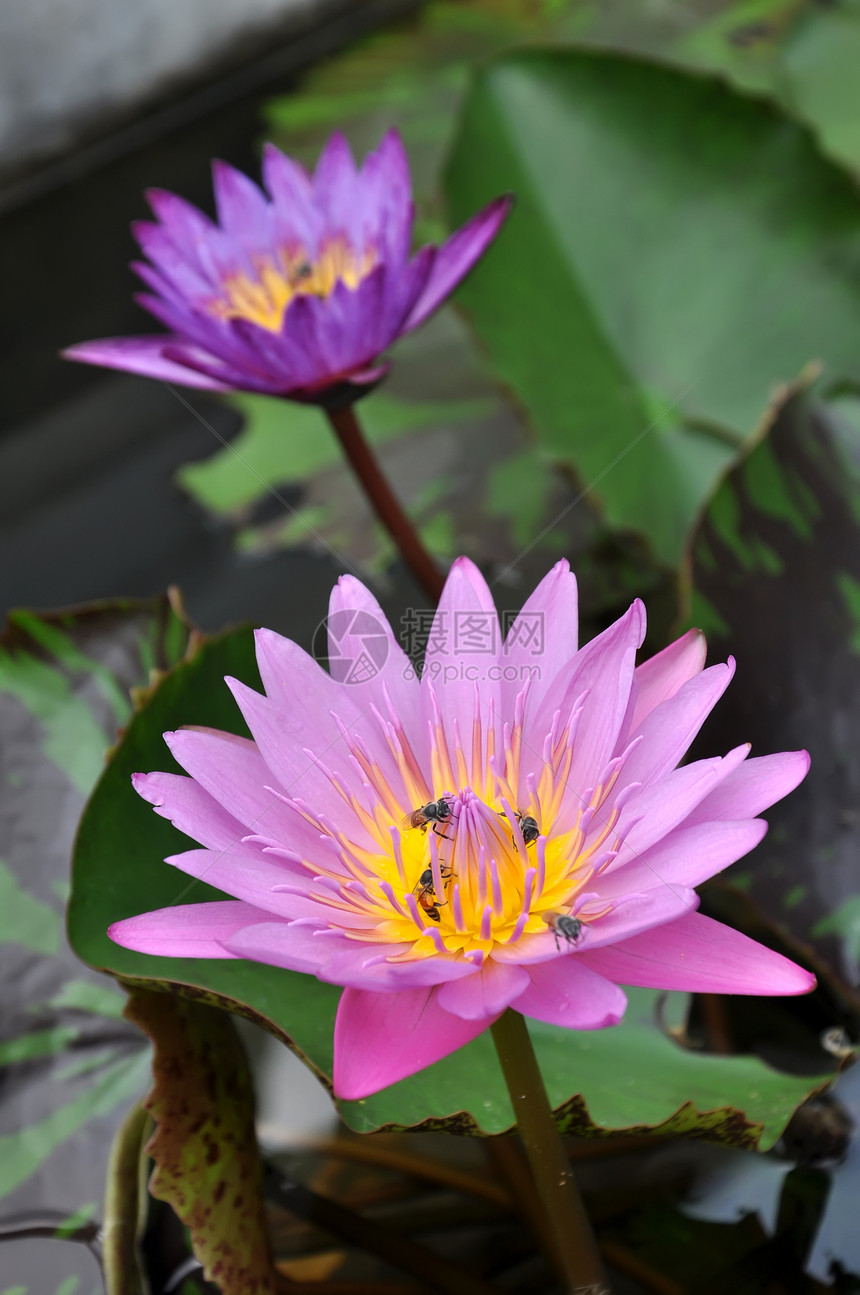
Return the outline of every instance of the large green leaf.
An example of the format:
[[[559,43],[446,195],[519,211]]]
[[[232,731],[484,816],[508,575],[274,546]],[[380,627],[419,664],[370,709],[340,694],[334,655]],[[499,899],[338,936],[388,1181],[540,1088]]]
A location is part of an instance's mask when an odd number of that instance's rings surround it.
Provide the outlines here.
[[[195,902],[217,896],[208,886],[188,879],[161,861],[187,841],[132,791],[129,778],[135,770],[176,769],[160,735],[184,723],[243,730],[222,676],[229,673],[259,687],[250,634],[240,630],[212,642],[164,679],[145,708],[133,718],[84,815],[76,847],[69,935],[81,958],[126,980],[169,983],[250,1017],[295,1047],[326,1083],[331,1083],[332,1026],[340,990],[302,975],[246,961],[156,958],[120,948],[107,939],[107,926],[119,918],[180,902]],[[562,1127],[580,1132],[653,1127],[751,1145],[771,1142],[814,1082],[776,1074],[755,1059],[710,1057],[683,1051],[659,1030],[653,1010],[654,995],[638,994],[622,1026],[588,1034],[534,1025],[534,1042]],[[426,1071],[363,1101],[341,1104],[344,1120],[361,1131],[387,1126],[450,1129],[465,1132],[499,1133],[512,1125],[512,1111],[488,1034]]]
[[[799,789],[767,815],[772,828],[748,867],[740,863],[728,879],[747,882],[751,896],[766,913],[839,964],[853,985],[860,971],[860,881],[855,863],[860,846],[858,734],[860,723],[860,402],[850,391],[828,402],[799,390],[778,408],[764,436],[714,493],[696,531],[691,551],[689,620],[706,630],[715,660],[731,652],[738,656],[738,675],[711,721],[708,740],[720,747],[752,737],[758,752],[806,747],[812,756],[812,771]]]
[[[452,216],[457,222],[497,192],[512,190],[518,207],[479,271],[468,280],[460,295],[500,374],[515,387],[546,447],[575,469],[614,525],[643,530],[663,560],[675,563],[696,510],[742,440],[752,431],[774,383],[792,378],[815,356],[834,374],[858,372],[857,288],[860,281],[860,203],[847,179],[818,155],[809,136],[759,103],[738,98],[717,82],[608,54],[525,52],[501,59],[482,72],[467,104],[446,179]]]

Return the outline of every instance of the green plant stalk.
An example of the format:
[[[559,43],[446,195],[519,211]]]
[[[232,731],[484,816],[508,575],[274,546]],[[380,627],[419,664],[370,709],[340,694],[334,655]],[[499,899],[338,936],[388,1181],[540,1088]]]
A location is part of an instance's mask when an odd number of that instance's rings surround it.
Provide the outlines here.
[[[592,1231],[569,1162],[559,1135],[525,1021],[520,1013],[509,1007],[490,1028],[539,1197],[552,1231],[560,1267],[569,1295],[610,1295],[610,1290]]]
[[[423,544],[413,524],[403,509],[382,472],[375,455],[364,435],[355,413],[354,406],[350,405],[335,409],[327,409],[326,413],[347,459],[378,518],[390,535],[402,557],[425,592],[435,605],[439,600],[445,582],[434,560]]]

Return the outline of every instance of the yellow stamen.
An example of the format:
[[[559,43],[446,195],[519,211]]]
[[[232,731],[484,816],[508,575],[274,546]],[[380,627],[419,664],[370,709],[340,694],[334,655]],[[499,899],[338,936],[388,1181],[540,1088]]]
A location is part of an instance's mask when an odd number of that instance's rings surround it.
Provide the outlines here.
[[[325,299],[340,280],[350,289],[355,289],[377,264],[376,253],[370,248],[359,254],[341,236],[324,244],[316,260],[312,263],[303,251],[282,252],[276,260],[260,259],[256,267],[256,277],[243,273],[228,276],[222,283],[222,294],[210,303],[212,313],[224,319],[245,319],[273,332],[281,331],[285,312],[293,298],[299,295],[315,295]]]

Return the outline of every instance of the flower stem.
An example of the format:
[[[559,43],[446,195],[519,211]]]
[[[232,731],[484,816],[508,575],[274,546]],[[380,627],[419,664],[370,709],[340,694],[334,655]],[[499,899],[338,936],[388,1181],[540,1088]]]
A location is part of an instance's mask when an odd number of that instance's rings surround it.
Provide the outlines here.
[[[557,1129],[524,1018],[509,1007],[490,1028],[539,1197],[553,1233],[561,1268],[569,1295],[609,1295],[610,1290],[586,1213],[567,1157]]]
[[[352,405],[337,409],[325,410],[346,456],[378,518],[386,529],[418,582],[435,605],[439,600],[445,580],[432,557],[422,543],[412,523],[404,511],[381,470],[378,462],[362,431]]]

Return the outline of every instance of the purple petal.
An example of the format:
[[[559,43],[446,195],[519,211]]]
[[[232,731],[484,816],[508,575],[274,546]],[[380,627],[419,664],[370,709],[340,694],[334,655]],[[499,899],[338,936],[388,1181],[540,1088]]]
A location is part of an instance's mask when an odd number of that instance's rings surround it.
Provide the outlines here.
[[[761,819],[754,820],[709,822],[690,826],[684,825],[672,831],[655,846],[618,867],[611,866],[601,876],[599,886],[601,896],[612,897],[654,886],[658,882],[686,887],[697,886],[738,860],[759,844],[767,830],[767,824]]]
[[[692,629],[673,643],[640,665],[635,672],[636,703],[633,710],[629,732],[637,733],[643,721],[656,706],[674,696],[682,685],[702,671],[705,663],[707,648],[705,637],[701,630]]]
[[[386,133],[377,149],[368,154],[361,171],[361,187],[363,198],[363,206],[356,233],[361,247],[370,245],[381,248],[385,262],[396,267],[406,262],[409,254],[414,210],[408,158],[398,131],[392,128]]]
[[[223,161],[215,159],[212,164],[213,185],[218,220],[224,231],[237,240],[247,249],[262,252],[268,251],[272,244],[272,232],[268,204],[260,190],[249,177]]]
[[[736,994],[789,995],[810,992],[816,985],[815,977],[786,958],[731,928],[698,913],[690,913],[669,924],[606,948],[585,951],[579,956],[585,964],[602,975],[624,984],[664,989]]]
[[[230,958],[234,956],[225,949],[224,943],[245,926],[270,919],[270,915],[246,903],[230,901],[214,901],[197,904],[177,905],[121,920],[108,927],[108,935],[115,943],[138,952],[160,956],[202,958]]]
[[[353,233],[356,209],[360,206],[361,199],[356,168],[350,147],[344,135],[337,130],[329,138],[321,154],[314,173],[313,184],[315,204],[326,220],[327,232],[330,236],[340,233]]]
[[[522,967],[488,959],[476,974],[464,980],[451,981],[440,988],[437,997],[438,1006],[464,1020],[489,1022],[494,1019],[521,995],[529,982],[529,975]]]
[[[274,380],[263,378],[254,373],[233,368],[199,348],[180,341],[167,340],[164,346],[164,355],[167,360],[183,366],[185,369],[218,384],[218,390],[243,390],[266,395],[278,394],[279,389]],[[185,385],[195,385],[187,381]]]
[[[730,774],[704,798],[690,816],[690,823],[718,819],[755,817],[795,789],[807,774],[811,759],[805,750],[792,752],[786,752],[748,759]]]
[[[389,993],[346,988],[341,998],[334,1029],[334,1093],[341,1100],[359,1100],[419,1071],[462,1047],[482,1032],[491,1022],[487,1020],[467,1021],[446,1012],[437,1005],[435,988],[419,988]]]
[[[582,1030],[599,1029],[617,1024],[625,1013],[627,998],[617,985],[585,966],[580,956],[572,954],[529,967],[527,988],[514,1002],[515,1009],[528,1017],[553,1025]]]
[[[132,224],[132,232],[146,257],[165,279],[173,293],[183,300],[196,304],[208,303],[220,290],[222,280],[211,272],[204,273],[196,259],[189,259],[190,249],[184,243],[178,243],[164,227],[150,222],[139,221]]]
[[[496,199],[473,217],[440,247],[430,278],[404,326],[404,331],[409,331],[417,327],[429,317],[455,289],[496,237],[512,206],[512,197],[505,196]]]
[[[62,351],[63,358],[84,363],[126,371],[189,387],[206,390],[227,391],[232,389],[231,384],[167,358],[163,352],[176,338],[154,336],[139,336],[104,339],[77,344]],[[191,351],[182,351],[184,356]]]
[[[193,247],[202,239],[206,238],[214,229],[214,225],[208,216],[198,208],[183,198],[168,191],[154,188],[146,191],[145,196],[154,214],[169,233],[178,247],[183,245]]]
[[[313,190],[310,178],[301,166],[286,156],[274,144],[266,143],[263,152],[262,171],[264,184],[273,202],[273,233],[277,246],[283,246],[290,253],[297,254],[303,251],[312,258],[317,254],[322,226],[322,221],[313,200]]]

